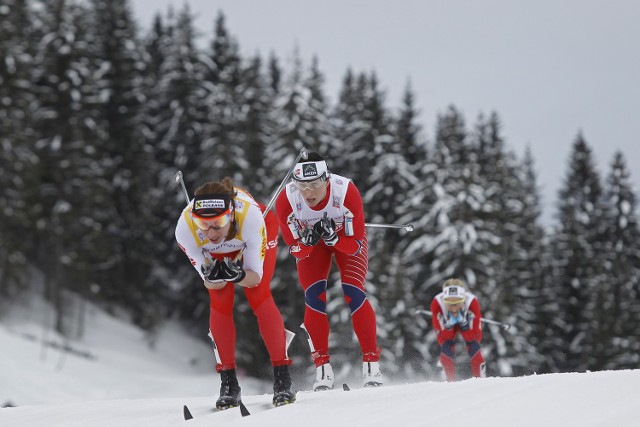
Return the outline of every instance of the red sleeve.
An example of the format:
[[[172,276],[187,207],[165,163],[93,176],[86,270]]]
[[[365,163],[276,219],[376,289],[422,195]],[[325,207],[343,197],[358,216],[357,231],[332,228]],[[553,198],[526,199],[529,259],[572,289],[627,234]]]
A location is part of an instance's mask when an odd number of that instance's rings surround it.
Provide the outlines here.
[[[292,234],[287,223],[288,219],[293,210],[286,195],[286,189],[283,189],[279,194],[276,199],[275,203],[275,207],[276,213],[282,234],[283,239],[288,246],[294,244],[296,240]]]
[[[456,336],[456,329],[446,329],[442,327],[438,318],[443,312],[440,305],[434,297],[431,304],[432,320],[432,324],[436,332],[437,336],[436,335],[437,340],[440,345],[447,341],[454,340]]]
[[[289,248],[289,252],[298,259],[307,258],[313,249],[313,247],[304,246],[298,242],[297,238],[293,236],[288,224],[288,219],[293,211],[293,209],[286,195],[286,189],[283,189],[276,199],[275,208],[283,239]]]
[[[471,303],[468,310],[474,314],[473,325],[472,329],[476,332],[476,338],[479,343],[482,338],[482,327],[481,322],[482,316],[479,302],[476,297]]]
[[[430,306],[430,310],[432,314],[431,319],[433,328],[435,329],[438,334],[442,329],[442,328],[438,319],[438,315],[442,314],[442,310],[440,306],[440,305],[435,298],[432,301]]]
[[[353,224],[354,236],[345,236],[345,226],[338,232],[339,240],[334,247],[341,252],[348,254],[353,255],[359,252],[365,239],[365,224],[363,202],[359,190],[351,180],[347,188],[344,203],[345,208],[349,210],[353,215]]]

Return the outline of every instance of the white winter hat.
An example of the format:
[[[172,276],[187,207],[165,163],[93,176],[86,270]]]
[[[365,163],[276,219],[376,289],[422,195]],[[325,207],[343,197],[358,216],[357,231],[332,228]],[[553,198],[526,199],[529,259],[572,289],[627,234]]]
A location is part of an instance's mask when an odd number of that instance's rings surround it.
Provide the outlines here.
[[[309,161],[297,164],[292,173],[292,178],[296,181],[312,181],[321,178],[326,178],[328,175],[327,163],[323,160],[318,161]]]
[[[466,297],[466,292],[464,288],[459,286],[449,286],[444,289],[443,294],[443,301],[448,304],[455,304],[464,302]]]
[[[451,286],[458,286],[464,288],[466,291],[466,286],[464,281],[460,279],[453,278],[449,278],[451,279],[448,279],[443,283],[442,288],[443,290],[448,287]]]

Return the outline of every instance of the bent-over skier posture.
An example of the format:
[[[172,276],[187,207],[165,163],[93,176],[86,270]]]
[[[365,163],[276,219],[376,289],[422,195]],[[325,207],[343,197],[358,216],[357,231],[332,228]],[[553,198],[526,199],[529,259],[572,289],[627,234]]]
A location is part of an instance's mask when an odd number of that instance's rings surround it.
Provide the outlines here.
[[[379,364],[381,350],[377,346],[376,315],[365,293],[365,279],[368,269],[368,246],[362,200],[358,189],[350,179],[329,173],[325,160],[318,153],[309,152],[307,159],[300,160],[293,170],[292,180],[277,197],[275,206],[283,237],[292,255],[296,258],[299,281],[305,293],[304,326],[310,337],[311,355],[316,367],[316,378],[313,387],[315,391],[334,388],[334,376],[330,361],[328,338],[330,327],[326,309],[327,303],[327,282],[333,257],[339,268],[344,298],[350,309],[353,327],[361,347],[363,364],[363,385],[367,387],[383,385]]]
[[[440,347],[440,361],[444,370],[447,381],[454,381],[456,376],[455,355],[455,339],[459,332],[465,342],[470,361],[472,377],[482,377],[486,376],[485,367],[485,362],[481,352],[480,344],[482,339],[481,314],[479,302],[475,296],[465,288],[464,281],[457,279],[449,279],[443,283],[443,291],[435,296],[431,304],[432,324],[437,333],[437,340]]]
[[[283,319],[272,297],[270,283],[275,268],[278,232],[278,224],[275,215],[270,211],[263,220],[264,205],[256,202],[246,190],[233,186],[231,179],[226,178],[220,182],[208,182],[196,189],[194,199],[183,211],[178,221],[175,233],[178,243],[202,278],[210,299],[210,332],[217,362],[216,369],[221,375],[220,395],[216,403],[218,410],[238,406],[241,400],[241,392],[236,375],[236,360],[235,356],[236,330],[233,318],[234,285],[242,286],[249,304],[257,319],[261,335],[269,354],[274,371],[274,388],[273,404],[277,406],[294,402],[296,398],[289,371],[290,360],[287,354],[286,334]]]

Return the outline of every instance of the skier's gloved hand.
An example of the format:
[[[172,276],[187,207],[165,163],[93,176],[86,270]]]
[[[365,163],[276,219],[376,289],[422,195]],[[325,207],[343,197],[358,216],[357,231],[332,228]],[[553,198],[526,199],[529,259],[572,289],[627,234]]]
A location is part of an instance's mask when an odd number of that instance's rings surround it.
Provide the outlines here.
[[[314,228],[308,228],[310,229],[305,229],[300,240],[301,243],[306,246],[314,246],[318,243],[320,239],[320,235],[316,232]]]
[[[457,322],[459,327],[461,331],[465,331],[469,329],[470,325],[470,321],[469,316],[467,312],[463,310],[459,312],[458,316],[458,320]]]
[[[448,315],[448,322],[450,326],[449,328],[452,328],[459,324],[460,319],[460,315],[459,313],[456,315],[455,316],[450,313]]]
[[[441,314],[438,315],[440,323],[444,329],[452,329],[455,325],[455,321],[452,316],[449,312],[446,317],[446,318]]]
[[[336,232],[336,224],[334,220],[328,217],[325,211],[324,217],[319,221],[314,224],[314,230],[324,241],[327,246],[334,246],[338,242],[339,238]]]
[[[234,261],[226,256],[220,264],[221,275],[222,279],[228,282],[238,283],[244,279],[246,275],[246,273],[243,269],[240,261]]]
[[[469,311],[465,311],[465,318],[467,322],[467,324],[466,329],[464,329],[460,328],[464,331],[475,328],[474,327],[474,323],[475,315],[473,312]]]
[[[204,263],[201,267],[201,271],[207,281],[212,282],[220,282],[225,280],[222,277],[221,266],[221,262],[216,259],[210,259],[206,258]]]

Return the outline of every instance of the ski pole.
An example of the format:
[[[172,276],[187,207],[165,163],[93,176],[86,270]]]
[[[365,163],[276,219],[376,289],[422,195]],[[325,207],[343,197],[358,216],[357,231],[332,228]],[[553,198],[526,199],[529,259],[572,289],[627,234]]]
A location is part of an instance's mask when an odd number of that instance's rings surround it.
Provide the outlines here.
[[[498,326],[505,330],[509,329],[511,326],[511,324],[505,323],[500,322],[484,318],[480,318],[481,322]],[[420,309],[416,309],[414,314],[424,314],[430,316],[432,316],[432,312],[428,310]]]
[[[304,331],[310,348],[311,353],[313,353],[315,352],[315,348],[309,333],[304,324],[303,322],[300,326]]]
[[[181,185],[186,201],[187,205],[188,204],[190,203],[190,199],[188,193],[188,192],[184,183],[183,176],[182,172],[179,169],[175,177],[175,181]]]
[[[414,226],[411,224],[385,224],[369,223],[365,223],[365,227],[380,228],[381,228],[403,229],[408,232],[410,232],[414,230]]]
[[[295,160],[289,169],[287,173],[276,190],[274,192],[268,204],[267,204],[262,217],[266,217],[267,213],[272,207],[275,202],[275,200],[282,189],[286,184],[297,164],[300,159],[307,159],[308,154],[307,149],[303,147],[300,151]]]

